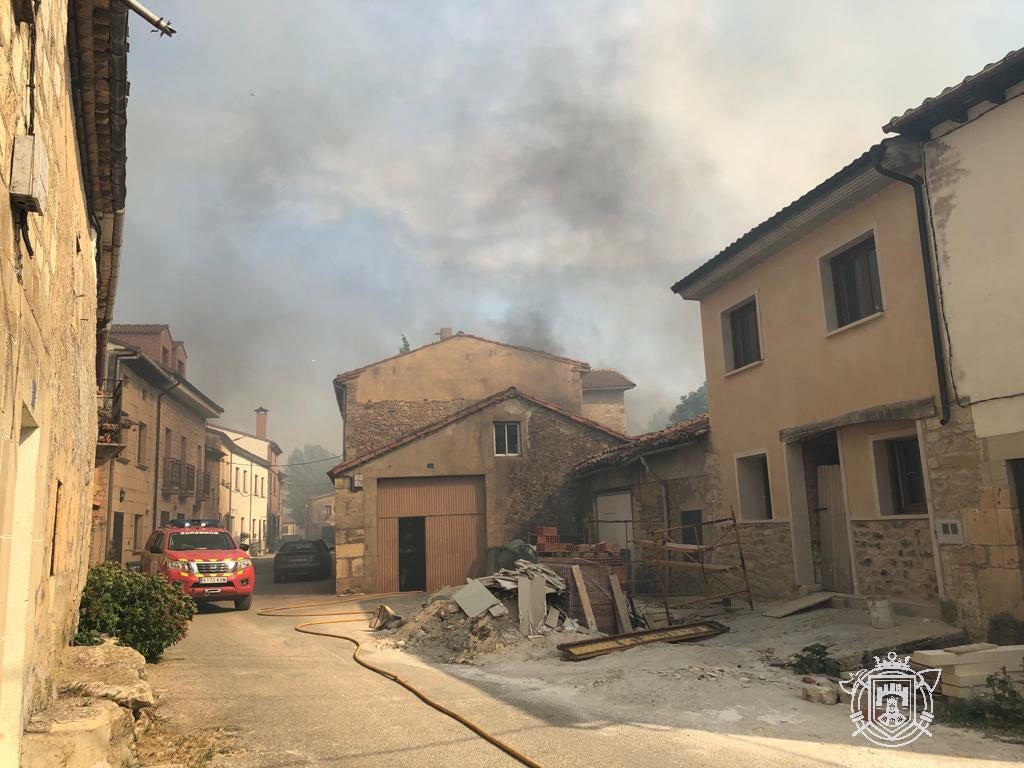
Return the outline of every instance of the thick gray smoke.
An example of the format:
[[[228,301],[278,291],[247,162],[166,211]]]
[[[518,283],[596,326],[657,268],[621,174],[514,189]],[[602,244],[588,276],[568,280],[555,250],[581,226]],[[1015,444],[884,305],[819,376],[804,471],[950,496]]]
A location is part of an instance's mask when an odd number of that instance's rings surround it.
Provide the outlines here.
[[[271,432],[286,449],[311,442],[338,449],[340,433],[330,381],[337,373],[395,353],[404,332],[414,347],[429,342],[442,324],[618,368],[640,385],[629,397],[637,428],[704,379],[697,309],[669,293],[668,286],[721,246],[875,142],[883,120],[1013,46],[966,36],[962,10],[915,3],[885,10],[888,21],[881,28],[857,8],[828,4],[724,6],[714,12],[683,3],[564,0],[556,4],[518,0],[364,3],[306,2],[299,14],[287,3],[245,0],[204,3],[163,0],[160,10],[181,32],[168,41],[135,26],[130,64],[128,227],[116,319],[120,322],[167,322],[188,347],[191,378],[226,409],[224,422],[247,428],[256,404],[271,408]],[[907,39],[901,32],[926,9],[934,21],[926,40]],[[984,24],[985,34],[1019,37],[1010,24]],[[863,56],[864,37],[871,38],[875,56]]]

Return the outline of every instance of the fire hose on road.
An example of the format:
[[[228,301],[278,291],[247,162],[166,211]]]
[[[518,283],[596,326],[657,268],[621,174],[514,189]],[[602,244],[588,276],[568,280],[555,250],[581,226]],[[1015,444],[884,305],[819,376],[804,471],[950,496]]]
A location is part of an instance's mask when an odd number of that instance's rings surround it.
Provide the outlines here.
[[[374,595],[358,595],[334,600],[264,609],[257,612],[259,616],[272,616],[290,618],[335,617],[300,623],[294,627],[295,631],[306,634],[327,637],[346,641],[354,646],[351,658],[359,665],[401,686],[427,705],[459,723],[518,762],[530,768],[543,768],[540,764],[494,736],[456,712],[435,701],[411,684],[394,673],[360,658],[361,644],[357,638],[316,629],[321,626],[366,621],[377,612],[366,610],[317,612],[313,613],[294,612],[307,609],[361,602],[407,593],[385,593]]]

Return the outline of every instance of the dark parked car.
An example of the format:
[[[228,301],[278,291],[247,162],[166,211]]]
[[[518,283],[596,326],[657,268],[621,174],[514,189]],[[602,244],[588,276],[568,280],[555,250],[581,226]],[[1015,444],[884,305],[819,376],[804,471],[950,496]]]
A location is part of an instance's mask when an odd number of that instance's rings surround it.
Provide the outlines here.
[[[280,582],[288,578],[327,579],[332,575],[333,554],[323,540],[305,540],[284,542],[275,556],[273,568],[275,582]]]

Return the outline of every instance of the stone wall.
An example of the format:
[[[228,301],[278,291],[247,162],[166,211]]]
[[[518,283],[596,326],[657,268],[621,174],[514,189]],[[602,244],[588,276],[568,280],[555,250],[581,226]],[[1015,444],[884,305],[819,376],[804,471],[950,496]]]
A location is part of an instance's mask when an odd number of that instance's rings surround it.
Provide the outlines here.
[[[945,596],[955,604],[959,623],[974,637],[983,637],[989,619],[996,613],[1013,610],[1020,605],[1024,579],[1020,539],[1016,530],[1017,510],[1013,508],[1005,459],[1024,454],[1024,438],[1018,435],[979,439],[975,433],[971,410],[953,406],[950,424],[942,426],[936,417],[923,422],[925,460],[929,484],[929,503],[935,520],[958,520],[964,533],[964,544],[939,544],[940,566]],[[1018,443],[1004,448],[1003,444],[1015,439]]]
[[[353,400],[346,401],[345,436],[345,457],[350,459],[366,453],[378,446],[390,442],[419,428],[439,420],[471,404],[472,400],[464,399],[455,400],[385,401],[363,403]],[[355,390],[355,384],[351,383],[348,388]]]
[[[587,418],[602,424],[612,429],[625,433],[627,429],[627,422],[624,393],[622,390],[584,390],[582,397],[582,414]]]
[[[751,590],[755,598],[779,599],[793,596],[797,593],[793,557],[791,528],[788,521],[738,523],[738,529]],[[731,510],[722,504],[720,460],[712,448],[706,454],[705,475],[707,504],[705,508],[704,520],[729,518]],[[734,546],[725,546],[711,554],[711,563],[738,563],[738,548]],[[730,572],[721,577],[721,581],[732,589],[743,589],[742,572]],[[704,530],[705,537],[716,536],[722,528],[707,526]]]
[[[586,457],[622,441],[613,435],[523,399],[511,396],[469,415],[455,423],[369,461],[335,480],[337,562],[337,588],[339,592],[373,590],[378,586],[377,519],[378,479],[429,476],[483,476],[485,481],[487,546],[498,546],[516,538],[525,539],[529,528],[541,524],[556,524],[562,529],[577,518],[581,503],[579,485],[566,481],[567,470]],[[493,421],[515,421],[521,424],[523,448],[522,456],[494,456]],[[351,489],[353,474],[362,474],[362,489]]]
[[[87,214],[77,148],[67,52],[67,2],[43,2],[38,10],[35,109],[35,136],[44,144],[48,161],[44,214],[27,214],[27,244],[15,227],[19,217],[10,206],[10,175],[14,137],[28,133],[30,36],[27,24],[15,24],[11,2],[0,7],[0,287],[0,540],[0,666],[4,670],[3,705],[0,711],[0,765],[18,765],[19,737],[28,714],[45,706],[53,695],[52,674],[57,654],[68,644],[77,623],[78,603],[88,562],[97,422],[95,361],[97,288],[93,238]]]
[[[545,409],[535,408],[531,415],[528,428],[529,445],[522,458],[510,466],[508,476],[509,498],[503,526],[505,542],[517,538],[526,539],[528,527],[537,525],[539,521],[557,523],[568,516],[576,516],[579,508],[579,492],[574,483],[566,481],[566,474],[575,464],[604,449],[622,443],[611,436],[575,422]]]
[[[351,591],[360,591],[362,587],[365,547],[365,530],[363,516],[363,494],[346,487],[348,482],[346,478],[338,480],[339,486],[336,490],[335,500],[336,542],[336,585],[338,595]]]
[[[853,558],[859,593],[928,601],[939,599],[929,520],[925,519],[908,519],[862,520],[851,520],[854,551]]]

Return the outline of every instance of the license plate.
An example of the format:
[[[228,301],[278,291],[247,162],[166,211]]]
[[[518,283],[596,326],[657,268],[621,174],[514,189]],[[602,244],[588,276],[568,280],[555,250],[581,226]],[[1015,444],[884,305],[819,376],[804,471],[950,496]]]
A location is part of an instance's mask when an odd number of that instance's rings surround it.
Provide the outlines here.
[[[199,578],[199,584],[226,584],[228,580],[223,577],[219,576],[207,576]]]

